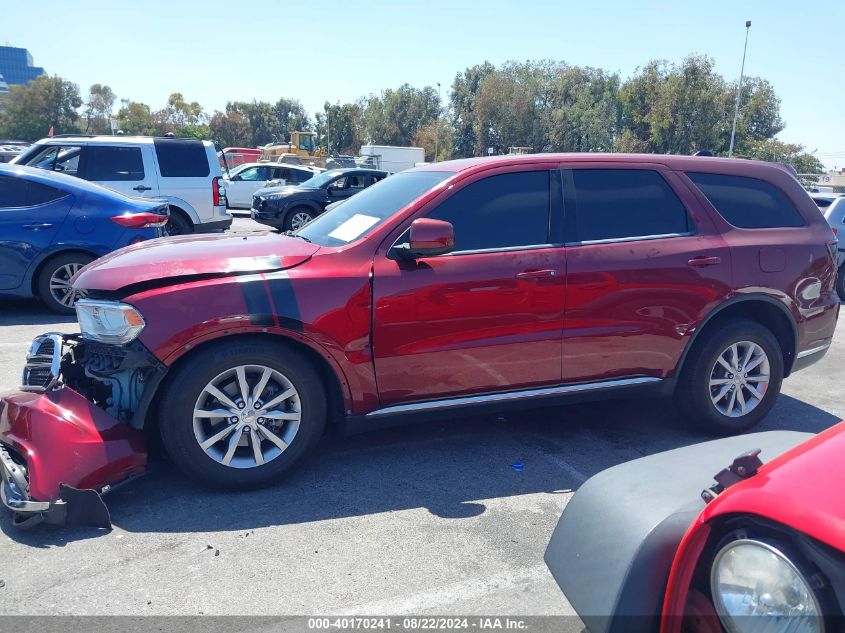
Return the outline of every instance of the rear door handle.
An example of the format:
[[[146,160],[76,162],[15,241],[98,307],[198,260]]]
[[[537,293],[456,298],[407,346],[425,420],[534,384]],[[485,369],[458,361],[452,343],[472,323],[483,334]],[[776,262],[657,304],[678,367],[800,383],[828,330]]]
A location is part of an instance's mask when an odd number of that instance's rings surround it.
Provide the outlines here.
[[[27,224],[22,226],[23,229],[35,231],[44,230],[51,228],[54,225],[50,223],[35,223],[33,224]]]
[[[721,258],[717,256],[698,256],[692,258],[688,260],[688,265],[695,267],[704,267],[716,265],[721,264]]]
[[[153,188],[149,187],[143,185],[139,185],[133,188],[134,190],[139,192],[148,191],[152,189]]]
[[[516,278],[520,280],[537,280],[556,277],[556,270],[547,269],[542,270],[529,270],[517,274]]]

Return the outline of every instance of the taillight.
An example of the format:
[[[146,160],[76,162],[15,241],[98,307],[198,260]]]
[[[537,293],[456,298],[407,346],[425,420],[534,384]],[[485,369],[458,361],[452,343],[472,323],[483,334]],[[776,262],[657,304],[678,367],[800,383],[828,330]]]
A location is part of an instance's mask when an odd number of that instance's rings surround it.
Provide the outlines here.
[[[220,177],[215,177],[212,181],[212,185],[213,205],[218,206],[225,203],[225,187],[223,183],[223,179]]]
[[[166,224],[168,220],[168,216],[149,212],[141,212],[133,213],[127,212],[121,215],[110,217],[112,221],[126,228],[136,229],[160,227]]]

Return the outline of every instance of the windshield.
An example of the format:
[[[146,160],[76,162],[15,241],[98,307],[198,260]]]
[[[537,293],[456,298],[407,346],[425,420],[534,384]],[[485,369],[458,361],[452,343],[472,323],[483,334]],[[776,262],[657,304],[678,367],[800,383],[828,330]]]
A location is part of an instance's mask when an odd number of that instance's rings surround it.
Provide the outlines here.
[[[333,209],[319,216],[296,233],[321,246],[340,246],[346,244],[367,234],[401,209],[430,189],[450,176],[451,172],[420,171],[400,173],[386,178],[348,199]],[[312,180],[325,176],[330,172],[326,173]]]
[[[344,172],[340,170],[330,170],[311,178],[303,182],[300,186],[310,188],[321,188],[333,179],[343,174]]]

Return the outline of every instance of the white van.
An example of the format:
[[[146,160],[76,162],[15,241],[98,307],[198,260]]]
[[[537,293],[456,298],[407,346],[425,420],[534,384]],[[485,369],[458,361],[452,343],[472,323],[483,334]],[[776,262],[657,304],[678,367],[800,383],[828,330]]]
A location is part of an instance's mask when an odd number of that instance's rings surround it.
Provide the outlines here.
[[[176,138],[158,138],[139,136],[107,136],[61,135],[39,140],[15,158],[12,163],[52,170],[82,178],[130,196],[164,200],[169,203],[171,218],[165,230],[171,235],[227,229],[232,224],[232,217],[227,210],[225,186],[214,146],[210,141]]]

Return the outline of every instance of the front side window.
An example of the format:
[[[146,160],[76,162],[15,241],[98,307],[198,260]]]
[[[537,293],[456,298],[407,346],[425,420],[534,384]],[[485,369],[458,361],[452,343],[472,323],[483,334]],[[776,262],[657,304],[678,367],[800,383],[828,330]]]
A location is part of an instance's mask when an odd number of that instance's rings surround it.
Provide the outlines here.
[[[78,146],[51,145],[19,162],[25,165],[53,171],[57,171],[74,176],[78,176],[80,159],[82,152],[82,147]]]
[[[752,178],[719,174],[687,172],[687,175],[728,223],[736,227],[750,229],[800,227],[805,225],[803,217],[780,189],[764,181]]]
[[[266,181],[266,168],[260,167],[252,167],[241,171],[238,175],[238,179],[244,181]]]
[[[689,233],[690,228],[688,214],[683,204],[668,184],[657,171],[641,169],[574,169],[564,172],[564,192],[567,214],[574,214],[576,239],[580,242],[587,242],[664,236]]]
[[[472,183],[457,191],[430,213],[427,217],[449,222],[453,225],[455,237],[455,251],[465,251],[541,245],[549,242],[550,185],[548,170],[518,172],[491,176]],[[383,182],[388,183],[397,176],[393,176]]]
[[[409,171],[395,175],[362,191],[331,210],[324,213],[295,233],[321,246],[341,246],[364,236],[412,202],[453,174],[449,172],[422,171],[418,172]]]
[[[140,147],[124,147],[91,145],[87,147],[85,178],[96,182],[109,181],[142,181],[145,176],[142,156]]]

